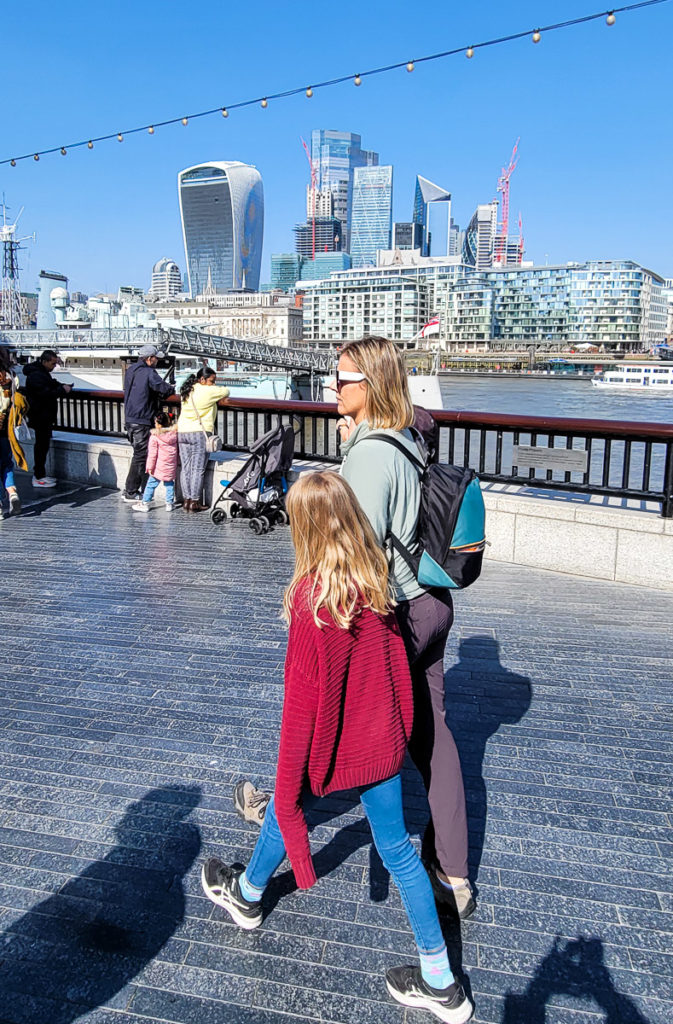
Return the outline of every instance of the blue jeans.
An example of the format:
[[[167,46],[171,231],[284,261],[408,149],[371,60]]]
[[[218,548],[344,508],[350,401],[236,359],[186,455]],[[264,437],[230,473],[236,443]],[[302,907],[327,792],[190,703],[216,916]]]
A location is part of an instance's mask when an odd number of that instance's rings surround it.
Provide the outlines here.
[[[15,487],[15,482],[13,472],[14,464],[9,439],[5,437],[0,437],[0,482],[5,489],[9,487]]]
[[[155,491],[161,481],[150,474],[147,481],[143,495],[142,501],[148,503],[152,500]],[[165,490],[165,499],[167,503],[174,503],[175,499],[175,481],[163,481]]]
[[[420,953],[434,953],[443,949],[445,944],[437,915],[431,884],[407,832],[403,815],[401,777],[397,775],[385,781],[359,791],[360,798],[371,827],[374,843],[382,861],[398,888]],[[272,799],[267,808],[260,836],[246,871],[246,877],[251,885],[261,889],[265,887],[285,857],[285,847],[278,824]]]

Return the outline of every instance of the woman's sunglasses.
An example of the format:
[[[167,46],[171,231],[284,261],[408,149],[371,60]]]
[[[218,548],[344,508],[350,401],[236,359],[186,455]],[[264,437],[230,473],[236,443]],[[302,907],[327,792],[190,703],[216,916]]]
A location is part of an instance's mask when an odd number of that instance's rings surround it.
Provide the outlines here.
[[[336,370],[335,390],[340,393],[343,387],[348,384],[367,380],[364,374],[352,371],[342,371]]]

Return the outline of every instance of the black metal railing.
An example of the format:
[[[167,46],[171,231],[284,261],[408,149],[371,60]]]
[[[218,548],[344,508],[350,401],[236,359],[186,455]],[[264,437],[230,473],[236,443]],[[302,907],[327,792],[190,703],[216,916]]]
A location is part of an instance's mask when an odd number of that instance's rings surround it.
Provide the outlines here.
[[[673,424],[567,419],[441,410],[432,413],[440,428],[439,460],[474,468],[484,481],[550,490],[603,495],[658,502],[664,517],[673,517]],[[296,435],[295,451],[296,457],[336,463],[340,458],[336,427],[338,413],[334,404],[254,399],[230,399],[219,404],[216,428],[226,449],[245,452],[253,441],[280,421],[293,424]],[[59,400],[58,428],[77,433],[124,437],[123,397],[121,392],[75,391]],[[167,400],[166,409],[177,411],[179,400],[176,396]]]

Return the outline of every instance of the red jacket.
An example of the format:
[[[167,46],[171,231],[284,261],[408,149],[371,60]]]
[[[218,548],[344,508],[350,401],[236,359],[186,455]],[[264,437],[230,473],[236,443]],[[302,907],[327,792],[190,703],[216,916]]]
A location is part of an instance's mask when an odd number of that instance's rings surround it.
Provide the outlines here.
[[[146,464],[146,471],[161,482],[174,481],[177,473],[178,453],[178,447],[177,426],[166,427],[155,427],[150,434]]]
[[[338,627],[323,609],[319,615],[325,625],[319,629],[308,606],[309,583],[297,588],[291,620],[285,666],[285,689],[275,794],[275,812],[298,886],[308,889],[316,880],[302,805],[302,790],[307,787],[316,795],[372,784],[396,775],[401,769],[413,721],[412,685],[405,648],[393,613],[383,617],[363,608],[348,631]]]

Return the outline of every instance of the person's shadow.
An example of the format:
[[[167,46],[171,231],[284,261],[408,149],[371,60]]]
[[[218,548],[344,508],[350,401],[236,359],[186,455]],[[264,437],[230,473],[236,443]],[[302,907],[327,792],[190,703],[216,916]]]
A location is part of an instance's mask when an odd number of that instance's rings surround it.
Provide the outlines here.
[[[92,1010],[109,1002],[157,955],[183,921],[185,910],[184,878],[201,849],[198,827],[184,820],[199,803],[202,789],[195,787],[163,787],[150,791],[128,808],[114,830],[119,843],[104,858],[93,863],[49,897],[34,906],[6,928],[0,937],[0,1022],[19,1021],[23,1024],[46,1024],[46,1020],[69,1024]]]
[[[599,937],[580,937],[566,940],[556,936],[552,948],[539,964],[532,979],[522,994],[507,992],[501,1024],[546,1024],[546,1004],[553,995],[567,995],[596,1004],[604,1013],[604,1024],[647,1024],[647,1020],[628,997],[617,992],[603,958],[603,945]]]

